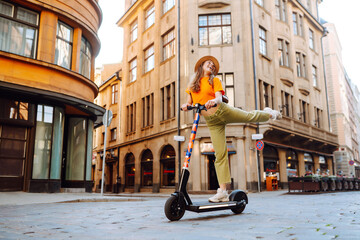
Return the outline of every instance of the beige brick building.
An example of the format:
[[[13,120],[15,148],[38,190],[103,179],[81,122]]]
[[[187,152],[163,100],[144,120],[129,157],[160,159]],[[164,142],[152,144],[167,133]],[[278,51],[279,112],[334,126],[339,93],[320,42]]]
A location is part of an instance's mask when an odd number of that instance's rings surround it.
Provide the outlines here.
[[[358,120],[358,97],[353,84],[347,74],[342,61],[341,46],[334,23],[327,23],[322,24],[325,26],[328,32],[327,36],[323,38],[326,74],[328,85],[329,101],[331,121],[331,125],[334,132],[338,135],[339,143],[339,148],[334,153],[336,161],[336,168],[338,172],[342,171],[344,175],[349,176],[355,175],[355,165],[359,165],[359,154],[358,130],[356,125]],[[351,165],[351,160],[355,163]]]
[[[328,111],[321,45],[323,28],[317,19],[317,5],[320,1],[301,1],[285,0],[263,1],[195,0],[181,1],[179,17],[177,1],[171,0],[143,0],[134,1],[126,0],[125,5],[125,13],[117,23],[124,29],[124,50],[122,72],[122,92],[117,104],[118,112],[121,116],[120,123],[116,126],[117,136],[116,143],[108,151],[113,151],[118,161],[112,168],[112,184],[118,175],[125,191],[173,191],[178,181],[179,155],[182,163],[194,116],[190,113],[177,113],[177,106],[186,100],[185,90],[192,75],[194,65],[199,58],[205,55],[213,55],[220,61],[220,69],[218,77],[222,80],[231,105],[245,110],[262,109],[268,106],[282,111],[284,118],[280,121],[257,124],[229,124],[226,131],[233,187],[242,189],[257,190],[259,179],[263,188],[266,175],[270,173],[278,175],[280,187],[286,187],[289,175],[303,175],[308,171],[319,169],[324,172],[328,169],[333,172],[333,152],[337,147],[337,136],[329,131]],[[195,141],[190,168],[189,190],[200,191],[217,189],[214,166],[215,159],[208,130],[202,118]],[[264,135],[265,148],[260,153],[258,159],[252,135],[258,132]],[[186,138],[179,151],[178,144],[174,140],[178,127],[178,118],[180,118],[180,134]],[[178,16],[181,24],[178,32]],[[101,143],[97,150],[100,156]],[[180,103],[176,100],[180,92]]]

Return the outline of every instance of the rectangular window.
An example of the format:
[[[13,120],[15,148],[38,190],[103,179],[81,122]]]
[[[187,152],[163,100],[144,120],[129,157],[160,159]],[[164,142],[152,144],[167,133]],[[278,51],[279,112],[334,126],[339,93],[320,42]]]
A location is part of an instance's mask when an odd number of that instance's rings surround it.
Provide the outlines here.
[[[306,57],[305,55],[298,52],[296,52],[296,61],[297,75],[298,77],[302,77],[306,78]]]
[[[174,7],[175,5],[175,0],[163,0],[163,14],[164,14]]]
[[[151,126],[153,125],[154,109],[154,103],[153,105],[154,99],[154,95],[153,93],[149,95],[143,98],[142,97],[143,119],[142,125],[143,129],[145,127]]]
[[[260,109],[264,109],[266,107],[274,108],[274,86],[271,85],[261,80],[259,80],[259,85],[260,103]]]
[[[261,54],[265,56],[267,55],[267,49],[266,34],[266,30],[264,28],[260,27],[259,28],[259,48],[260,54]]]
[[[289,67],[289,43],[286,41],[282,39],[278,39],[278,46],[279,64],[280,66],[284,66]]]
[[[308,123],[308,119],[309,115],[308,112],[309,104],[302,100],[299,100],[300,108],[300,113],[298,113],[299,117],[299,120],[303,122],[304,123]]]
[[[233,107],[235,106],[235,102],[234,85],[234,74],[232,73],[225,73],[225,91],[226,95],[229,99],[229,103],[228,104]]]
[[[92,51],[91,46],[89,42],[86,38],[82,37],[81,43],[80,60],[80,68],[79,66],[80,74],[81,74],[88,78],[90,78],[91,70],[91,65]]]
[[[309,45],[310,49],[314,50],[314,33],[310,28],[309,30]]]
[[[283,115],[289,117],[293,117],[293,96],[290,94],[284,91],[281,91],[281,99],[282,103],[281,107],[281,111]]]
[[[25,9],[4,1],[0,1],[0,50],[3,51],[8,52],[30,58],[35,58],[37,38],[38,34],[39,14],[35,12]]]
[[[114,128],[110,130],[110,141],[112,141],[116,140],[117,136],[117,128]]]
[[[55,57],[55,64],[65,68],[70,69],[71,65],[72,52],[73,36],[73,29],[67,25],[59,21],[58,23],[57,30],[56,42]]]
[[[134,59],[132,61],[131,60],[129,64],[130,66],[129,65],[130,71],[129,69],[130,73],[130,83],[136,81],[137,77],[137,60],[136,58]]]
[[[175,82],[161,88],[161,119],[162,121],[170,119],[174,117],[175,117]]]
[[[256,0],[256,3],[261,6],[264,7],[264,1],[262,0]]]
[[[163,61],[164,61],[175,55],[175,33],[174,29],[164,35],[162,38],[163,42]]]
[[[30,104],[26,102],[17,101],[3,98],[0,97],[0,104],[1,102],[0,111],[0,119],[26,120],[25,121],[31,120],[31,116],[29,118],[29,114],[31,115],[32,109],[31,104]]]
[[[313,64],[312,69],[312,73],[313,85],[314,87],[318,87],[318,80],[317,73],[317,69]]]
[[[145,30],[152,26],[155,22],[155,6],[153,5],[146,10],[145,23]]]
[[[285,22],[286,22],[286,0],[275,0],[276,17],[277,19],[282,21]]]
[[[199,45],[202,46],[213,45],[228,44],[232,43],[231,14],[219,14],[217,15],[199,15],[198,21],[199,31]]]
[[[136,102],[133,103],[127,106],[127,134],[132,133],[136,131]]]
[[[154,69],[154,45],[152,45],[144,51],[145,65],[145,73],[150,71],[150,70]]]
[[[112,104],[116,104],[118,101],[118,84],[115,84],[111,86],[112,91],[111,98],[111,102]]]
[[[321,128],[322,112],[322,110],[318,108],[314,107],[314,115],[315,117],[314,122],[314,126],[319,127],[317,128]]]
[[[133,22],[130,27],[130,43],[134,42],[137,38],[138,32],[138,25],[137,20]]]
[[[303,25],[303,19],[301,15],[295,12],[294,11],[292,15],[293,17],[293,27],[294,35],[303,36],[303,29],[302,31]]]

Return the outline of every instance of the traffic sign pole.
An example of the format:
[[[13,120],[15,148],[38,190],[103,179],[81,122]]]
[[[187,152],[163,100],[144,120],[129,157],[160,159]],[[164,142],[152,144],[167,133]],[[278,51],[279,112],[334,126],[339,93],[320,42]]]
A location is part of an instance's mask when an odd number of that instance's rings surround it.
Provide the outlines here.
[[[104,188],[104,182],[105,166],[106,152],[107,134],[107,126],[108,128],[110,124],[112,119],[113,115],[111,111],[112,110],[106,110],[106,111],[103,117],[103,123],[105,127],[104,142],[103,158],[102,167],[102,174],[101,191],[101,196],[103,196]]]

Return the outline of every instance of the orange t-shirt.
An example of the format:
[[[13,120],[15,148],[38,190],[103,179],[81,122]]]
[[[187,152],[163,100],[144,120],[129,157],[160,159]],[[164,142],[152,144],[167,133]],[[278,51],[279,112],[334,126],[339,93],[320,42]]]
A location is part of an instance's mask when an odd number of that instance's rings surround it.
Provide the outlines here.
[[[209,100],[214,99],[215,97],[215,93],[220,91],[224,96],[224,92],[221,82],[218,77],[217,79],[216,76],[213,80],[214,85],[214,89],[208,81],[209,77],[202,77],[200,80],[200,92],[196,92],[190,91],[189,87],[188,89],[187,87],[186,92],[192,96],[193,105],[194,104],[199,103],[203,105]]]

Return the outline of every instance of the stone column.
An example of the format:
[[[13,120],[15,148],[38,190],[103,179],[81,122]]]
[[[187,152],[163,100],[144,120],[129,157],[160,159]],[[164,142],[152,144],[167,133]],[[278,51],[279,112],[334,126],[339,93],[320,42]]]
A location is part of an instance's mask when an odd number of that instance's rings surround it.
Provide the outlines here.
[[[316,173],[316,170],[319,169],[320,169],[319,156],[320,155],[315,155],[314,153],[313,157],[314,165],[315,170],[314,168],[314,173]]]
[[[333,157],[326,157],[326,162],[327,160],[328,168],[331,176],[332,175],[336,175],[336,172],[335,174],[334,169],[333,162],[334,164]]]
[[[298,152],[299,170],[299,176],[304,176],[305,174],[305,168],[304,153],[302,152]]]
[[[279,184],[281,188],[286,188],[287,186],[288,181],[287,176],[287,171],[286,154],[286,150],[281,148],[278,148],[279,164],[279,171],[280,177]]]
[[[237,172],[236,177],[235,179],[234,177],[234,186],[235,188],[236,184],[238,189],[246,190],[247,188],[247,182],[246,171],[247,167],[245,155],[244,142],[244,138],[237,138],[236,149],[236,154],[232,156],[233,161],[237,161],[237,168],[231,170]]]
[[[192,153],[189,170],[190,170],[190,174],[189,185],[192,185],[192,188],[188,187],[190,188],[187,189],[195,191],[200,191],[201,189],[201,166],[200,159],[201,161],[200,144],[199,139],[195,139],[193,147]]]

